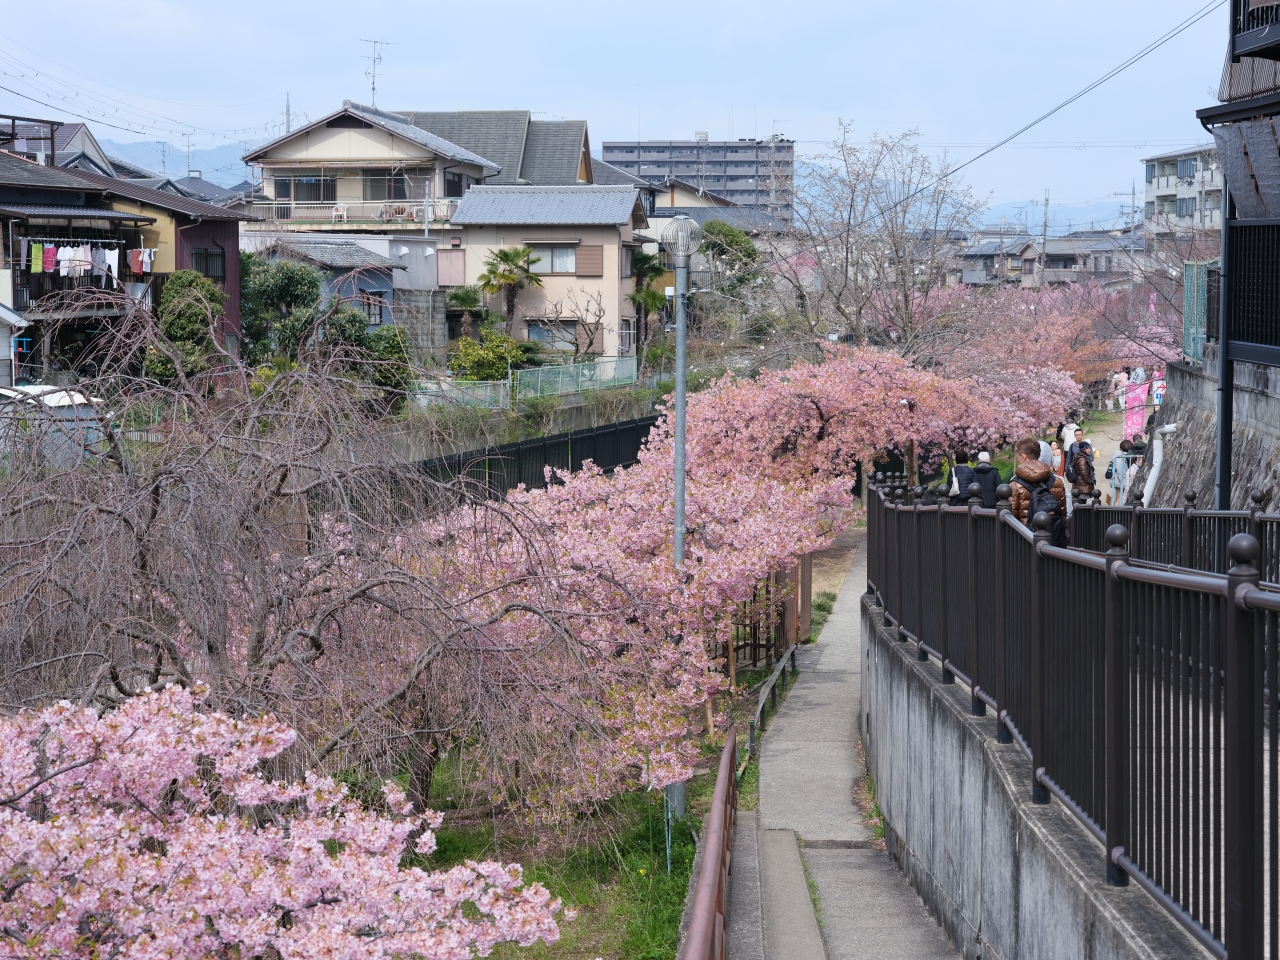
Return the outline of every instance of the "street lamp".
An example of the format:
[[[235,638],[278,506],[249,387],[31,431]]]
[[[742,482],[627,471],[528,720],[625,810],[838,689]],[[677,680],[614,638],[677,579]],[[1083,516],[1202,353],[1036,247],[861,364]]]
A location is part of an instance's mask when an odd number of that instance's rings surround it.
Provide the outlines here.
[[[674,559],[678,574],[684,558],[685,512],[685,492],[686,342],[686,310],[688,291],[688,270],[691,256],[699,248],[702,231],[697,222],[684,215],[678,215],[669,222],[662,233],[662,243],[673,258],[676,276],[674,304],[676,332],[674,456]],[[671,820],[685,816],[685,783],[670,784],[664,792],[665,820],[668,857],[668,873],[670,873]]]
[[[682,564],[684,556],[685,516],[685,471],[686,373],[686,311],[688,292],[688,271],[690,258],[700,245],[702,232],[698,223],[684,214],[673,218],[663,231],[662,242],[674,261],[676,277],[675,300],[676,350],[675,364],[674,489],[674,558],[677,568]]]

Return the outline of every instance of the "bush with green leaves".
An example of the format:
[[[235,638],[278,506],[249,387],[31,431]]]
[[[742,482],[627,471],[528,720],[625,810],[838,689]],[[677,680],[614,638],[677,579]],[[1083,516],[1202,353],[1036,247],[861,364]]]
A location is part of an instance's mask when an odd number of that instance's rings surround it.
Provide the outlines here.
[[[190,376],[206,371],[210,367],[214,348],[212,330],[222,317],[227,295],[208,279],[195,271],[179,270],[170,275],[163,288],[158,311],[160,331],[173,348],[179,359],[185,375]],[[172,381],[178,375],[174,360],[160,349],[153,347],[147,351],[144,360],[145,371],[148,377],[164,383]]]
[[[517,369],[525,365],[526,350],[525,345],[511,337],[492,329],[485,329],[481,343],[466,337],[457,341],[457,349],[450,359],[450,364],[458,379],[472,381],[490,381],[505,380],[510,370]]]
[[[269,260],[261,255],[241,251],[241,357],[248,365],[257,366],[274,355],[296,357],[300,340],[314,325],[319,312],[323,282],[322,274],[314,267],[284,259]]]

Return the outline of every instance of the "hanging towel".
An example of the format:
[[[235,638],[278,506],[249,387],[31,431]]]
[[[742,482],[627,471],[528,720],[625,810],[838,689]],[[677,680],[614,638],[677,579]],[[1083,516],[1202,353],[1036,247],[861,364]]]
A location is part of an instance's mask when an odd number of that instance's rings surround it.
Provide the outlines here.
[[[55,271],[57,264],[57,250],[55,246],[51,244],[47,244],[43,246],[42,262],[43,266],[43,272],[47,273],[51,273]]]
[[[55,261],[58,274],[62,277],[66,277],[68,273],[69,262],[71,255],[71,248],[64,246],[58,246],[55,252]]]
[[[89,258],[91,273],[91,277],[96,278],[103,276],[104,261],[102,248],[92,248],[89,254]]]
[[[143,248],[142,266],[143,272],[150,273],[154,256],[157,250],[152,248]]]
[[[143,251],[140,249],[132,249],[128,251],[128,262],[130,270],[135,274],[140,274],[142,271],[142,259]]]
[[[27,270],[28,260],[29,239],[24,237],[20,242],[20,255],[19,270]]]
[[[31,252],[30,273],[43,273],[43,246],[37,243],[31,245]]]
[[[119,248],[112,247],[103,250],[104,262],[104,267],[113,279],[118,276],[119,268]]]
[[[79,261],[79,276],[91,275],[92,261],[92,248],[87,243],[80,246]]]

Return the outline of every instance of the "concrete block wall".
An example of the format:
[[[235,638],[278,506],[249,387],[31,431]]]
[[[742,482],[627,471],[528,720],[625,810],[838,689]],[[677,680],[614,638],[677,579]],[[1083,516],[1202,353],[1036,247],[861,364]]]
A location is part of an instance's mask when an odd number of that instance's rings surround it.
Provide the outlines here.
[[[863,656],[863,738],[891,853],[951,938],[970,960],[1165,960],[1211,957],[1179,924],[1135,884],[1120,888],[1106,885],[1103,846],[1056,800],[1044,806],[1030,802],[1031,768],[1019,746],[996,744],[994,717],[972,717],[967,687],[942,684],[939,664],[917,662],[915,643],[898,643],[884,627],[881,610],[865,597],[862,606]]]
[[[396,309],[398,322],[404,325],[409,341],[411,353],[416,363],[443,367],[446,362],[448,335],[446,316],[446,291],[442,289],[434,290],[417,290],[396,288],[393,292],[393,304]]]

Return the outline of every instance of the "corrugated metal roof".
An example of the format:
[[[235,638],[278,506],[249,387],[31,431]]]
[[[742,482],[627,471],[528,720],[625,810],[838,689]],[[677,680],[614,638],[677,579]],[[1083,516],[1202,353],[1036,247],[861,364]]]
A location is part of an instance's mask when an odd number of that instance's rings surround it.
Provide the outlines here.
[[[111,178],[76,170],[74,176],[87,182],[92,188],[152,206],[193,217],[216,220],[253,220],[260,219],[251,215],[233,212],[225,208],[202,202],[179,194],[153,189],[133,180]]]
[[[33,162],[0,150],[0,186],[13,186],[70,190],[83,192],[88,188],[75,172],[56,167],[41,166]]]
[[[415,127],[491,159],[502,167],[498,175],[487,179],[493,185],[514,184],[521,178],[521,167],[530,119],[529,111],[515,110],[511,111],[463,111],[443,112],[397,111],[396,115]]]
[[[407,269],[404,265],[366,249],[352,240],[334,240],[323,238],[288,237],[280,239],[270,249],[287,256],[295,256],[329,269],[348,271],[362,269]]]
[[[586,135],[586,121],[530,121],[520,171],[520,179],[533,185],[569,185],[581,182],[578,178]]]
[[[110,220],[126,222],[153,222],[155,218],[90,207],[36,204],[18,204],[0,203],[0,213],[8,214],[19,217],[44,217],[65,219]]]
[[[619,225],[630,221],[638,203],[638,191],[630,186],[600,185],[578,185],[574,186],[473,186],[462,199],[450,222],[462,225]]]

